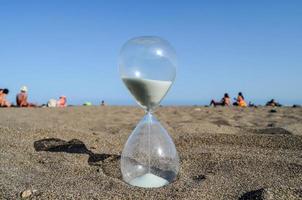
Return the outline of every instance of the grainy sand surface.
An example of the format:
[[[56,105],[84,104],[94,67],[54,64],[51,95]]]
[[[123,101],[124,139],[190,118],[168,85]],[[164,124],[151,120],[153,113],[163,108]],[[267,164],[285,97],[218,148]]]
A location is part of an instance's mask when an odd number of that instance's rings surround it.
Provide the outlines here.
[[[158,109],[155,114],[173,138],[180,156],[181,164],[180,172],[177,179],[170,185],[157,189],[144,189],[130,186],[122,181],[119,165],[121,152],[126,141],[131,132],[144,114],[141,109],[134,107],[71,107],[64,109],[37,108],[33,109],[0,109],[0,199],[19,199],[23,191],[30,190],[32,199],[214,199],[302,199],[302,108],[215,108],[193,107],[163,107]]]

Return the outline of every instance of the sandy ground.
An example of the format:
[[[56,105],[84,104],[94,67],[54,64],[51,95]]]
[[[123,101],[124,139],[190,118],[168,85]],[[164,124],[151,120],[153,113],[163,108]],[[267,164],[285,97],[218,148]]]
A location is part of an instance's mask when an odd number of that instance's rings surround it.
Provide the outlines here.
[[[31,199],[302,199],[302,108],[265,108],[215,108],[193,107],[163,107],[158,109],[155,114],[173,138],[180,156],[181,164],[180,172],[177,179],[170,185],[157,189],[144,189],[130,186],[121,180],[120,165],[120,157],[123,146],[131,132],[144,114],[141,109],[134,107],[71,107],[64,109],[37,108],[33,109],[0,109],[0,199],[20,199],[23,191],[27,191]]]

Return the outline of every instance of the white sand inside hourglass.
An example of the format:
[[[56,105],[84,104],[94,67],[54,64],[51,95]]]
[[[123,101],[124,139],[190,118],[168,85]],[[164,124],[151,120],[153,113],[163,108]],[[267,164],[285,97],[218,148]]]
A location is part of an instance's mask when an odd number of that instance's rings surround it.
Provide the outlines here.
[[[149,188],[154,188],[161,187],[168,184],[169,182],[165,179],[155,175],[151,173],[148,173],[141,176],[135,178],[129,182],[131,185],[140,187]]]
[[[149,108],[151,108],[157,105],[165,95],[170,87],[172,83],[171,81],[166,81],[156,80],[137,78],[122,78],[122,79],[132,94],[140,104]]]

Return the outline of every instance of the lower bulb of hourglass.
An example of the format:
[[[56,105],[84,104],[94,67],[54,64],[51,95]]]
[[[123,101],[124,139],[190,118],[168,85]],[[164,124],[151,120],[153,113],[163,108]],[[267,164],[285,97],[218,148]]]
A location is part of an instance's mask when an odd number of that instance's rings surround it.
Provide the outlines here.
[[[176,178],[179,168],[179,158],[174,144],[171,138],[166,131],[151,113],[147,113],[134,130],[128,139],[123,151],[121,159],[121,169],[124,181],[130,184],[130,185],[147,188],[152,188],[161,187],[170,183]]]

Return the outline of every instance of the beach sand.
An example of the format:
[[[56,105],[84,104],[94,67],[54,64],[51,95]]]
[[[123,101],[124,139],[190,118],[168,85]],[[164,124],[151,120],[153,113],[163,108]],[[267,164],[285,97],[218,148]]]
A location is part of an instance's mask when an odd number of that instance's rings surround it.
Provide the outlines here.
[[[141,108],[135,107],[69,107],[65,109],[36,108],[28,109],[13,108],[9,109],[0,109],[0,199],[18,199],[21,195],[28,196],[33,199],[216,199],[302,199],[302,108],[245,108],[162,107],[156,111],[155,115],[172,136],[179,154],[181,163],[180,172],[177,179],[170,185],[156,189],[145,189],[129,186],[121,180],[120,165],[120,156],[124,145],[131,132],[144,114]]]

